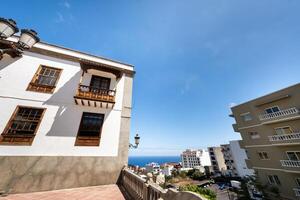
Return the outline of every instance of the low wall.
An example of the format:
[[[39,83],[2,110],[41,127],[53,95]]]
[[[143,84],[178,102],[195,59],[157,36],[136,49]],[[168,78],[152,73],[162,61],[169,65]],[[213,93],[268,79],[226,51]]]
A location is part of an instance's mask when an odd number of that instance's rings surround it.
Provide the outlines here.
[[[40,191],[70,188],[89,186],[108,184],[116,184],[124,164],[120,158],[121,157],[76,157],[38,156],[0,156],[0,191],[6,193],[20,193]]]

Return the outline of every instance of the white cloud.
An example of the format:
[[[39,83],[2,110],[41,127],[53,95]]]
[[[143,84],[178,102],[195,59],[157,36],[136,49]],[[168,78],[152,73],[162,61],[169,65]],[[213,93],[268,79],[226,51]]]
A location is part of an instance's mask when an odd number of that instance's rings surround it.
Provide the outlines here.
[[[71,7],[70,3],[66,1],[63,3],[64,7],[66,7],[68,9]]]
[[[55,21],[56,23],[60,23],[65,22],[65,19],[62,13],[58,12],[56,13],[56,17]]]
[[[190,92],[190,90],[198,79],[198,76],[194,75],[189,76],[187,79],[185,79],[184,85],[181,89],[181,93],[182,95],[188,92],[189,90]]]
[[[237,105],[237,103],[231,102],[233,103],[229,103],[229,107],[231,108]]]

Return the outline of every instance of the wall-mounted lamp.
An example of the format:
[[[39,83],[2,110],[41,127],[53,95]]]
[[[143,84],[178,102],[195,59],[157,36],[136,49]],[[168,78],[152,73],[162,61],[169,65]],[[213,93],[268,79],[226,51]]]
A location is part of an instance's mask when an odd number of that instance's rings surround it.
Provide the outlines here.
[[[135,145],[131,144],[130,142],[129,147],[130,148],[138,148],[138,146],[140,142],[140,138],[138,134],[136,134],[135,138],[134,136],[135,141]]]
[[[10,42],[12,43],[5,43],[1,45],[0,50],[0,60],[2,59],[4,54],[8,54],[13,57],[19,56],[24,52],[22,51],[30,49],[35,43],[36,43],[40,40],[35,31],[31,29],[22,29],[21,32],[21,36],[19,37],[19,41],[16,43]],[[0,40],[2,41],[18,32],[19,32],[19,30],[17,26],[15,21],[11,19],[0,18]]]

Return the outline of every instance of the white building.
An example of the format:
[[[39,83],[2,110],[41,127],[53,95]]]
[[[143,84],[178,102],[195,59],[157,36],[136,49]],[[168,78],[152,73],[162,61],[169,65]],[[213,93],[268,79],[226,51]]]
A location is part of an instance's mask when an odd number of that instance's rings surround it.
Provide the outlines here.
[[[204,150],[200,149],[198,150],[194,150],[188,149],[181,154],[182,167],[185,168],[192,168],[202,166],[209,166],[211,165],[208,152]]]
[[[0,62],[0,154],[0,191],[27,192],[116,183],[123,165],[127,165],[131,110],[132,83],[134,73],[133,66],[69,49],[45,43],[39,42],[30,51],[25,51],[22,57],[11,58],[5,55]],[[4,47],[9,44],[7,40],[0,40],[0,45]],[[18,38],[9,38],[11,42],[16,42]]]
[[[212,166],[213,173],[216,175],[220,175],[225,173],[227,169],[225,164],[224,157],[222,153],[222,151],[221,147],[208,147],[209,154]]]
[[[253,169],[249,169],[246,164],[245,159],[247,159],[247,155],[244,149],[241,148],[238,140],[233,140],[235,141],[230,141],[230,144],[229,142],[230,147],[231,157],[232,157],[234,162],[234,166],[236,170],[237,175],[241,177],[250,176],[254,175],[254,171]]]
[[[146,171],[154,174],[159,174],[161,172],[160,165],[157,163],[154,162],[146,164],[145,169],[146,167]]]
[[[161,173],[167,176],[171,176],[172,174],[173,169],[174,171],[174,166],[172,165],[165,165],[161,166]]]

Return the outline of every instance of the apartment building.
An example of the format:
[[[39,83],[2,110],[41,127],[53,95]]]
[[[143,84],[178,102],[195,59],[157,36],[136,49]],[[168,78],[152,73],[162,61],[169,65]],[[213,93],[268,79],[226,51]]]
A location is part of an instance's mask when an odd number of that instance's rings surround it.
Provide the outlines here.
[[[263,185],[270,189],[275,187],[279,189],[280,199],[300,199],[300,114],[299,110],[300,106],[300,83],[292,86],[236,106],[232,107],[232,112],[236,122],[233,126],[234,130],[240,133],[242,138],[241,146],[246,149],[248,157],[246,161],[249,168],[253,168],[256,172],[259,180]]]
[[[227,169],[223,155],[221,147],[208,147],[208,150],[212,166],[213,173],[216,175],[220,175],[225,173]]]
[[[210,166],[211,164],[209,158],[208,152],[203,149],[195,150],[188,149],[181,154],[182,167],[185,168],[193,168],[203,166]]]
[[[25,51],[22,56],[13,58],[5,55],[0,61],[0,161],[0,191],[13,193],[49,190],[116,183],[123,167],[128,164],[128,156],[131,110],[132,85],[134,72],[133,66],[119,62],[46,43],[40,41],[29,51]],[[7,40],[0,40],[0,45],[17,42],[18,38],[14,37]]]
[[[245,151],[246,150],[241,148],[238,140],[233,140],[235,141],[231,141],[227,144],[221,145],[223,155],[225,163],[225,164],[227,168],[226,174],[230,176],[237,177],[243,177],[255,175],[253,170],[248,168],[246,164],[245,159],[247,159],[247,156]]]

